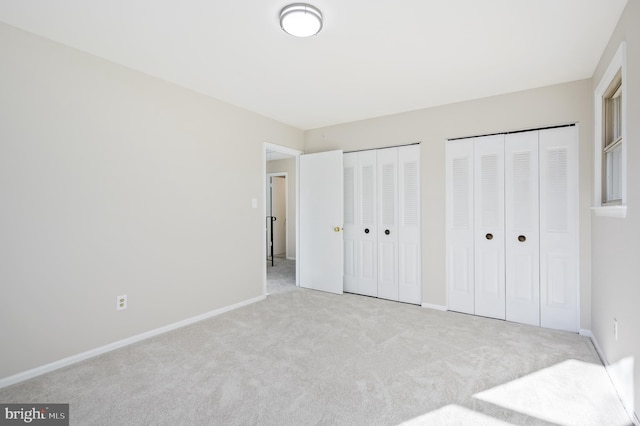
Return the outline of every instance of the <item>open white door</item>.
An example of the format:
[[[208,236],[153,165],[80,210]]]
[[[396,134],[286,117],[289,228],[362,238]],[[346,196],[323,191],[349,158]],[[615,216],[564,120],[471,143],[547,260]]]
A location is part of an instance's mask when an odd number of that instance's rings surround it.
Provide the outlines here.
[[[300,194],[299,201],[299,252],[300,286],[306,288],[339,294],[343,293],[343,191],[343,152],[339,150],[300,156],[299,181]]]

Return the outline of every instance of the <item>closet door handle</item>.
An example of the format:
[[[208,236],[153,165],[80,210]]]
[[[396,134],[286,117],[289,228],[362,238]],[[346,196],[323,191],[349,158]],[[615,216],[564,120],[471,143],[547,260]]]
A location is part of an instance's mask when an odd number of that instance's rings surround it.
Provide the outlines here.
[[[387,229],[384,231],[385,235],[389,235],[390,234],[390,230]]]
[[[371,231],[367,228],[365,228],[364,231],[365,234],[367,234]]]
[[[489,233],[487,233],[485,237],[486,237],[487,240],[492,240],[493,238],[493,234]]]
[[[521,235],[519,236],[518,237],[518,241],[522,242],[526,241],[526,237],[527,236]]]

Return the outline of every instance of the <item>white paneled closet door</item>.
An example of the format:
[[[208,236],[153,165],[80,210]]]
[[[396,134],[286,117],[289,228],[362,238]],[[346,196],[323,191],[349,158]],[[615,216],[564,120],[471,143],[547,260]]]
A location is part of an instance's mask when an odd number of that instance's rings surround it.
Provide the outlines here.
[[[507,134],[505,138],[505,177],[506,269],[506,320],[533,325],[540,325],[539,304],[539,226],[538,155],[538,131]]]
[[[447,272],[448,306],[452,310],[575,332],[579,326],[579,278],[578,143],[576,126],[563,127],[448,142],[446,148]]]
[[[420,195],[420,149],[419,144],[398,148],[399,180],[399,203],[398,208],[399,212],[398,235],[399,246],[398,285],[398,301],[416,304],[422,303],[421,276],[421,260]]]
[[[360,280],[359,293],[370,296],[377,296],[378,292],[377,285],[377,248],[376,239],[377,227],[376,182],[376,153],[373,151],[363,151],[358,154],[358,175],[359,211],[358,220],[360,225],[358,229],[359,235],[359,248],[358,273]]]
[[[398,163],[397,148],[377,149],[377,193],[378,215],[377,237],[378,255],[378,297],[397,301],[399,293],[398,285]]]
[[[475,246],[474,251],[475,275],[474,279],[475,287],[475,314],[500,319],[505,319],[505,227],[504,214],[505,210],[504,197],[504,135],[493,135],[474,139],[474,180]]]
[[[578,135],[576,126],[540,130],[539,142],[540,186],[541,203],[540,208],[540,304],[541,326],[570,331],[578,331],[578,296],[579,280],[578,273],[579,251],[578,170],[577,160],[578,156]]]
[[[474,146],[473,139],[461,139],[446,143],[446,262],[448,309],[453,311],[474,314],[474,289],[474,216],[473,211],[474,201],[474,175],[473,170],[474,154]]]
[[[344,157],[344,204],[345,208],[344,231],[344,242],[345,264],[344,273],[345,291],[415,304],[422,303],[420,208],[420,145],[407,146],[347,153]]]
[[[371,296],[377,296],[377,281],[376,212],[376,156],[375,151],[365,151],[345,154],[344,165],[345,197],[345,216],[344,235],[345,257],[345,291]]]

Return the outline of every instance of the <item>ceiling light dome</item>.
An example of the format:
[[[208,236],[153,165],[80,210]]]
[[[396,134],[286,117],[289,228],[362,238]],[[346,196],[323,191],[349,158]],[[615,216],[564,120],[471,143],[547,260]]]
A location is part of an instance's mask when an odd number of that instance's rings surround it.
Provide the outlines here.
[[[284,7],[280,13],[280,24],[282,29],[289,34],[298,37],[308,37],[317,34],[322,28],[322,15],[320,10],[311,5],[302,3],[296,3]]]

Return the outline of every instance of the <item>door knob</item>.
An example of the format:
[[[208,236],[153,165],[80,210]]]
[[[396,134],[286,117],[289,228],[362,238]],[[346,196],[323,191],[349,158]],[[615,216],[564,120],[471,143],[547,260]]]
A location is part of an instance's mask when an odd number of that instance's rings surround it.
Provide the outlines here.
[[[333,228],[334,230],[334,232],[340,232],[341,228],[338,226],[337,226]]]
[[[522,242],[526,241],[526,237],[527,236],[521,235],[519,236],[518,237],[518,241]]]
[[[485,235],[487,236],[485,236],[487,240],[492,240],[493,238],[493,234],[489,233],[487,234]]]
[[[388,229],[384,231],[385,235],[389,235],[390,233],[390,229],[389,231]]]
[[[364,231],[365,234],[367,234],[371,231],[367,228],[365,228]]]

